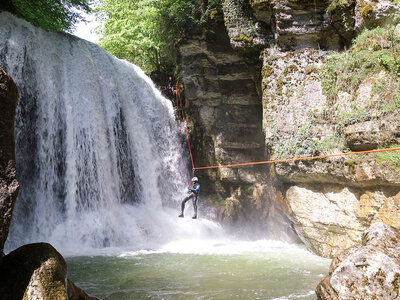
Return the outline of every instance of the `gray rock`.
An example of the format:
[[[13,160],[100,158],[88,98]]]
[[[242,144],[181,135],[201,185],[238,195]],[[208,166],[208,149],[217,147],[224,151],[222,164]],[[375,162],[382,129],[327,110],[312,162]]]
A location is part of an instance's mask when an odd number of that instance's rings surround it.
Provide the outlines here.
[[[334,258],[330,267],[329,273],[320,283],[315,290],[319,299],[399,299],[400,295],[399,291],[400,285],[400,231],[399,227],[388,226],[382,223],[374,223],[371,227],[364,232],[361,244],[352,248],[343,251]]]
[[[2,264],[0,266],[0,291],[1,299],[6,300],[20,299],[29,300],[52,299],[59,300],[63,299],[74,300],[93,300],[98,299],[88,295],[67,278],[67,265],[60,253],[49,244],[45,243],[38,243],[25,245],[13,251],[4,257]]]
[[[16,176],[15,156],[14,133],[14,121],[15,111],[18,99],[18,91],[16,86],[11,77],[6,74],[4,70],[0,66],[0,217],[0,258],[3,254],[4,244],[7,238],[12,215],[13,208],[18,194],[19,186]]]
[[[398,24],[400,20],[399,4],[393,1],[387,0],[356,0],[357,4],[355,10],[355,29],[359,32],[366,28],[371,29],[380,26],[384,26],[390,24]]]

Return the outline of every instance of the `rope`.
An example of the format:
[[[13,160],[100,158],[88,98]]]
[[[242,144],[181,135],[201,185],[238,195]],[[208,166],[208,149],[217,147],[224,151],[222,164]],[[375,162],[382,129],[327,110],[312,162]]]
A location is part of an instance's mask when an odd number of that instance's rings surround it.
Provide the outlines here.
[[[199,167],[193,168],[196,170],[211,169],[227,167],[232,167],[245,166],[252,165],[269,164],[283,162],[298,161],[305,160],[318,159],[325,158],[342,156],[355,155],[371,153],[383,152],[390,151],[395,151],[400,150],[400,148],[389,148],[387,149],[382,149],[363,151],[344,153],[328,155],[327,155],[304,157],[286,159],[272,160],[262,161],[243,163],[220,165],[213,166]]]
[[[193,157],[191,150],[191,146],[190,143],[188,130],[186,121],[182,104],[180,93],[178,86],[177,87],[177,100],[179,97],[179,102],[182,115],[183,121],[184,123],[187,140],[188,147],[190,155],[192,167],[192,169],[196,169],[195,168]],[[177,101],[178,103],[178,100]]]
[[[282,159],[262,161],[251,162],[231,164],[210,166],[199,167],[195,167],[192,153],[190,143],[188,131],[185,117],[183,108],[179,89],[177,83],[176,87],[177,95],[177,104],[181,110],[183,119],[185,126],[186,137],[191,160],[193,175],[194,177],[194,172],[197,170],[213,169],[227,167],[236,167],[254,165],[268,164],[284,162],[298,161],[327,158],[332,157],[336,157],[354,155],[383,152],[392,151],[396,151],[400,150],[400,148],[395,148],[381,149],[362,151],[335,154],[327,155],[314,156],[293,158],[287,159]],[[182,155],[181,153],[182,165],[183,163]]]

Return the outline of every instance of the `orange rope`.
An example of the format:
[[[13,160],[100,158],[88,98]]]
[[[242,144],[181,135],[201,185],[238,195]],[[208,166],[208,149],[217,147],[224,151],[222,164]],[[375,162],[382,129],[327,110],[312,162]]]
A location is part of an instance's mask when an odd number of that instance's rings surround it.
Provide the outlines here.
[[[396,151],[400,150],[400,148],[395,148],[381,149],[362,151],[336,154],[304,157],[285,159],[272,160],[241,163],[222,165],[209,166],[201,167],[195,167],[190,144],[189,136],[183,109],[179,90],[178,85],[176,85],[177,97],[177,104],[179,103],[180,108],[182,113],[183,121],[184,121],[187,140],[193,170],[216,169],[214,168],[233,167],[246,166],[253,165],[268,164],[284,162],[297,161],[317,159],[343,156],[364,154],[373,153],[392,151]],[[181,156],[182,159],[182,153]],[[183,158],[182,161],[183,164]]]
[[[362,154],[373,153],[391,151],[395,151],[400,150],[400,148],[390,148],[388,149],[381,149],[364,151],[354,152],[336,154],[328,155],[305,157],[286,159],[274,160],[262,161],[243,163],[232,164],[201,167],[196,167],[193,169],[198,170],[209,169],[227,167],[234,167],[252,165],[269,164],[274,163],[285,162],[294,161],[307,160],[334,157],[352,155]]]

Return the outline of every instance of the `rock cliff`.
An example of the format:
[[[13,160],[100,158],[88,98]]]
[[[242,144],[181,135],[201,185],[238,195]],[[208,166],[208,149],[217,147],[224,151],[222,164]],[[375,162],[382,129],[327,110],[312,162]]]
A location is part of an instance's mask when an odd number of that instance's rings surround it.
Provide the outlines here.
[[[0,68],[0,216],[2,216],[0,219],[0,256],[4,255],[3,251],[5,242],[7,238],[12,215],[13,208],[17,197],[19,186],[16,176],[15,151],[14,136],[14,117],[18,99],[18,90],[12,78],[8,76],[2,68]]]
[[[261,63],[258,56],[254,56],[254,48],[247,50],[244,57],[233,49],[240,47],[231,45],[229,36],[221,17],[216,16],[214,21],[198,35],[187,39],[179,44],[181,75],[185,88],[185,96],[188,104],[186,108],[189,118],[189,126],[194,147],[193,151],[196,166],[224,165],[239,162],[254,161],[265,156],[264,135],[262,131],[262,107],[260,85],[260,73]],[[287,218],[284,212],[286,208],[280,191],[267,182],[270,182],[268,166],[244,168],[221,168],[196,172],[202,184],[202,199],[207,199],[219,208],[217,214],[226,224],[239,225],[236,230],[240,229],[246,231],[245,226],[250,226],[255,235],[265,233],[273,234],[273,228],[278,223],[286,223],[282,220]],[[292,230],[288,222],[287,234],[291,236]]]
[[[213,165],[332,154],[395,147],[400,143],[399,91],[398,54],[399,32],[395,29],[399,8],[393,1],[319,1],[223,0],[221,11],[212,13],[212,17],[199,35],[189,37],[179,45],[181,76],[184,82],[195,150],[196,165]],[[280,163],[265,167],[221,168],[217,170],[199,171],[198,175],[208,184],[211,193],[218,196],[210,201],[221,208],[222,216],[233,222],[256,219],[262,229],[270,228],[267,219],[275,214],[271,211],[280,212],[280,220],[293,221],[295,231],[307,239],[312,249],[318,254],[330,257],[340,250],[354,245],[361,240],[362,232],[373,222],[384,222],[390,225],[399,225],[399,212],[400,183],[398,176],[400,153],[393,151],[372,154]],[[257,189],[264,192],[257,206]]]

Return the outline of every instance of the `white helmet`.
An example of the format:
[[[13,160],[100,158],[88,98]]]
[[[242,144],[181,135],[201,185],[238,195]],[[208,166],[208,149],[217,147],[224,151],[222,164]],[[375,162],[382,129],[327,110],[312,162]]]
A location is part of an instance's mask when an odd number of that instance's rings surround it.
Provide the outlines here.
[[[198,178],[197,177],[193,177],[192,180],[192,182],[198,182]]]

